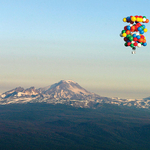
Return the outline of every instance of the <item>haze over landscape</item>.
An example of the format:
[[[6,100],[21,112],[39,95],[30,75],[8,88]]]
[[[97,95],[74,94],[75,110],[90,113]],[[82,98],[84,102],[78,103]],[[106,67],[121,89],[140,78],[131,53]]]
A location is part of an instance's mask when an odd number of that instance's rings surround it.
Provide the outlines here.
[[[150,71],[149,67],[150,61],[149,41],[150,37],[149,30],[145,35],[147,39],[148,46],[137,49],[136,55],[131,55],[131,48],[125,48],[123,40],[119,37],[120,32],[126,24],[121,20],[125,17],[132,15],[144,15],[149,19],[149,11],[150,1],[143,1],[141,7],[141,1],[114,1],[108,0],[104,1],[90,0],[78,0],[72,1],[62,0],[50,1],[46,0],[44,1],[38,0],[28,1],[30,0],[16,1],[7,0],[5,1],[1,1],[0,10],[0,18],[1,22],[0,26],[1,30],[0,39],[0,93],[7,91],[19,86],[26,88],[33,86],[38,88],[47,86],[62,80],[66,80],[70,79],[78,83],[88,90],[102,96],[128,98],[142,98],[150,96],[150,76],[149,78]],[[150,29],[150,25],[147,23],[147,29]]]

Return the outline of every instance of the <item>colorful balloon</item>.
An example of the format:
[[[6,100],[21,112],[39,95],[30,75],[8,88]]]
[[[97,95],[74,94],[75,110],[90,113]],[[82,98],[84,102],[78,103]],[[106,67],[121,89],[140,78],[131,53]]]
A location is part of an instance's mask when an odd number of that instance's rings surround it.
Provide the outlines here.
[[[125,33],[123,33],[122,36],[125,37],[128,35]]]
[[[131,21],[135,22],[136,21],[136,17],[132,16],[131,19]]]
[[[145,28],[144,31],[145,32],[149,31]]]
[[[123,18],[123,22],[127,22],[126,18]],[[146,22],[146,19],[145,20]]]
[[[147,46],[147,45],[146,41],[144,44],[143,42],[143,46]]]
[[[123,44],[127,47],[129,46],[134,50],[137,48],[135,47],[147,46],[146,39],[146,38],[143,34],[148,31],[145,25],[141,23],[148,23],[149,21],[150,20],[145,17],[147,16],[141,16],[135,15],[137,16],[129,16],[125,18],[123,18],[123,22],[131,23],[129,25],[125,26],[120,35],[122,37],[124,37],[125,44]]]

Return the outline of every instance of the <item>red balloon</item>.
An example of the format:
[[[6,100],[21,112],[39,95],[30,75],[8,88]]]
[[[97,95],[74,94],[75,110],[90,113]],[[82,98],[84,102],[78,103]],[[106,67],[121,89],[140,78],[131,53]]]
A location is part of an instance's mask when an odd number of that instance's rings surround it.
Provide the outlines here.
[[[136,24],[135,26],[135,30],[137,33],[138,29],[138,26]]]
[[[136,42],[135,41],[134,46],[137,46],[139,44]]]
[[[141,35],[141,38],[144,39],[144,35]]]
[[[127,45],[130,46],[131,44],[131,42],[128,42]]]
[[[124,30],[127,30],[127,26],[126,27],[125,25]]]
[[[137,41],[139,40],[135,37],[134,39],[133,37],[133,41]]]
[[[141,26],[141,23],[139,23],[135,24],[139,27]]]
[[[135,22],[130,21],[130,24],[133,24]]]
[[[127,41],[127,38],[125,36],[124,41]]]

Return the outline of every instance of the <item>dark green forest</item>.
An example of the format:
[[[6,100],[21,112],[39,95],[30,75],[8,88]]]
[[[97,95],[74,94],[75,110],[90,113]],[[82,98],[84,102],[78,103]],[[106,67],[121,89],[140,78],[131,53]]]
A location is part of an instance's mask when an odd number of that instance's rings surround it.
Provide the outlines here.
[[[149,150],[150,146],[150,110],[144,109],[138,109],[127,107],[118,106],[106,104],[101,105],[98,109],[78,108],[73,107],[64,105],[55,105],[40,103],[42,104],[23,104],[1,105],[0,108],[0,150],[71,150],[127,150]]]

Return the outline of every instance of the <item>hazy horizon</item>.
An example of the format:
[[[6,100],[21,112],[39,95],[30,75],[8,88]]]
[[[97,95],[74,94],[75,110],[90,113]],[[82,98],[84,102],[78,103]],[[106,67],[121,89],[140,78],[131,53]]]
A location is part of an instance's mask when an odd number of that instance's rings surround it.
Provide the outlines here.
[[[109,89],[103,89],[105,88],[97,89],[99,88],[95,89],[94,87],[94,89],[89,86],[88,86],[85,88],[84,86],[77,82],[78,84],[90,92],[95,92],[93,93],[97,94],[101,96],[110,97],[128,98],[135,99],[139,99],[148,97],[149,96],[148,94],[150,93],[144,93],[144,91],[135,91],[137,92],[135,95],[135,92],[131,91],[126,90],[128,91],[122,90],[123,91],[116,89],[115,90]],[[33,86],[37,89],[42,87],[51,86],[53,84],[58,83],[56,82],[48,85],[38,86],[30,85],[32,86],[24,86],[20,85],[16,86],[18,85],[14,86],[16,85],[9,87],[5,87],[5,91],[4,89],[0,89],[0,94],[4,93],[5,92],[13,89],[17,87],[22,87],[26,89],[27,88],[33,87]],[[141,94],[146,95],[145,97],[141,97],[140,98]],[[124,95],[126,96],[123,96]]]

